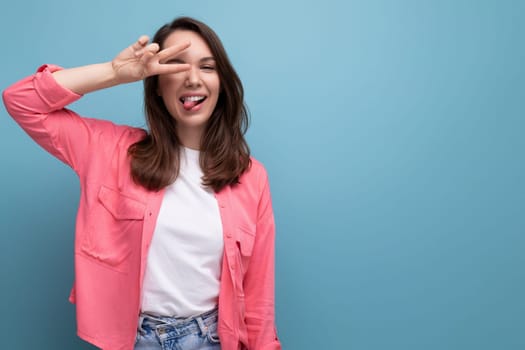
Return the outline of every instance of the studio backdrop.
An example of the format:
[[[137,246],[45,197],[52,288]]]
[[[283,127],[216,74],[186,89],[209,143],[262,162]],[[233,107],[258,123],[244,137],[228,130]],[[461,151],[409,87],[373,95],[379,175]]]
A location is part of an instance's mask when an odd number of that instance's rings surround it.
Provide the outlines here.
[[[142,34],[150,35],[177,16],[188,15],[204,21],[218,32],[243,82],[252,120],[247,138],[253,155],[266,166],[270,179],[276,222],[276,317],[279,336],[286,350],[350,349],[361,350],[454,350],[525,349],[525,43],[525,1],[424,0],[320,1],[107,1],[25,0],[3,3],[0,20],[2,38],[0,88],[4,89],[48,62],[66,67],[108,61]],[[73,171],[37,147],[1,107],[0,112],[1,181],[0,186],[1,288],[0,349],[94,349],[75,336],[75,309],[67,300],[73,281],[74,225],[80,186]],[[70,106],[81,115],[143,127],[142,84],[136,83],[92,93]]]

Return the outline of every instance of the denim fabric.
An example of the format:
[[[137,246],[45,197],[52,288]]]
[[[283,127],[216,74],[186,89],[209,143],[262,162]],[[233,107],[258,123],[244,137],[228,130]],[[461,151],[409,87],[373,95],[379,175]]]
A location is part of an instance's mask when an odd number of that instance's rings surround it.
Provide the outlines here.
[[[218,310],[215,309],[201,315],[189,318],[179,318],[159,316],[154,316],[146,314],[140,314],[137,335],[134,350],[220,350],[220,344],[217,331],[218,317]]]

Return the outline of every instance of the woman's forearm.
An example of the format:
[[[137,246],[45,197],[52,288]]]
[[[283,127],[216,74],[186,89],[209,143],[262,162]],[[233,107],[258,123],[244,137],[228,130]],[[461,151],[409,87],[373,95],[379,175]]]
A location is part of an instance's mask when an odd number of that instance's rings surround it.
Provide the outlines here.
[[[78,94],[82,95],[94,91],[118,85],[119,83],[111,62],[107,62],[103,63],[95,64],[60,70],[52,73],[56,81],[62,86]]]

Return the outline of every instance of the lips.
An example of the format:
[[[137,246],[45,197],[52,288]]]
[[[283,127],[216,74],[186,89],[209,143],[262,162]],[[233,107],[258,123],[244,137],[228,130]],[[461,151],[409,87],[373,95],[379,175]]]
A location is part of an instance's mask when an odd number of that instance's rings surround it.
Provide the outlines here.
[[[206,99],[206,95],[186,95],[188,96],[184,96],[179,99],[180,101],[183,105],[184,109],[188,111],[192,110],[196,110],[200,109],[200,107],[196,108]]]

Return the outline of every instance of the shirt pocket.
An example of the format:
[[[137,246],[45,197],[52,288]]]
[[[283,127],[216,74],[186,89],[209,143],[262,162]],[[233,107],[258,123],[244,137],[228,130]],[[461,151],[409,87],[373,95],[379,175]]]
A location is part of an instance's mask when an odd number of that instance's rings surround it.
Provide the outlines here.
[[[145,209],[145,204],[118,191],[105,186],[101,186],[98,192],[95,203],[91,208],[88,218],[85,235],[81,245],[82,252],[99,262],[110,268],[123,272],[127,271],[125,260],[131,253],[131,249],[137,242],[140,238],[142,229]]]
[[[256,234],[255,225],[251,225],[243,224],[238,227],[237,232],[237,244],[242,256],[246,257],[250,257],[252,255],[255,239]]]
[[[236,242],[238,254],[237,255],[237,261],[240,268],[238,271],[239,274],[238,278],[240,283],[242,281],[249,267],[250,262],[254,247],[256,234],[255,225],[251,226],[252,225],[243,224],[237,228],[236,233]]]

